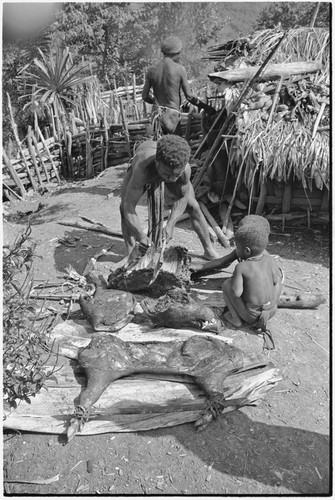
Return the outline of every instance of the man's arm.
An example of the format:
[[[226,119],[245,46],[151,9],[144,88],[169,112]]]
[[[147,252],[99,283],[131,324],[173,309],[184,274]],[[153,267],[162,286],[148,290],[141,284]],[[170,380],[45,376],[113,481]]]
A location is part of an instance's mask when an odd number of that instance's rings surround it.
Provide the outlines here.
[[[164,230],[166,242],[168,243],[171,238],[173,237],[173,233],[175,226],[175,225],[179,218],[184,212],[186,208],[187,204],[187,195],[184,195],[183,197],[175,202],[174,203],[171,210],[166,226]]]
[[[187,78],[186,70],[182,65],[181,67],[181,83],[182,89],[187,100],[192,104],[198,107],[198,109],[204,109],[204,111],[210,115],[216,113],[216,110],[212,107],[203,102],[195,96],[193,95],[189,84]]]
[[[153,104],[154,100],[153,99],[150,95],[150,90],[152,86],[150,80],[149,72],[146,74],[145,81],[142,93],[142,100],[150,104]]]

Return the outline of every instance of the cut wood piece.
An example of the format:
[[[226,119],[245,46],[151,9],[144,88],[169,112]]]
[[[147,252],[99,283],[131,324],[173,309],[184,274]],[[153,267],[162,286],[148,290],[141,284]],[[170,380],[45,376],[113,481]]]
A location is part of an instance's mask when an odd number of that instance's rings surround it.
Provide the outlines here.
[[[274,79],[282,77],[287,78],[293,75],[297,75],[316,72],[322,69],[322,65],[321,60],[317,62],[293,62],[287,63],[269,64],[260,77],[259,80],[263,80]],[[240,82],[254,77],[260,67],[261,66],[248,66],[250,67],[239,68],[227,70],[225,71],[212,73],[208,75],[210,80],[222,80],[230,82]]]
[[[73,220],[69,220],[65,221],[58,221],[57,223],[61,225],[73,227],[75,227],[79,229],[84,229],[89,230],[95,232],[100,232],[104,234],[118,238],[122,238],[123,239],[122,233],[117,231],[114,231],[103,225],[99,223],[95,225],[95,224],[86,223]]]
[[[158,259],[160,259],[160,251],[151,246],[145,255],[141,256],[140,252],[136,246],[127,264],[123,267],[112,272],[108,278],[108,287],[133,292],[145,292],[156,297],[164,294],[175,287],[189,290],[191,284],[189,267],[190,259],[186,248],[182,247],[170,247],[164,252],[162,265],[156,279],[151,283]]]
[[[304,309],[315,309],[320,305],[326,302],[326,298],[321,294],[300,294],[291,296],[287,295],[281,295],[278,304],[278,308]]]
[[[228,239],[222,231],[212,215],[210,213],[208,209],[205,204],[201,201],[199,201],[199,204],[202,211],[204,215],[208,222],[215,232],[219,240],[225,248],[231,247]]]
[[[222,203],[220,207],[220,217],[223,225],[222,228],[223,233],[224,233],[228,240],[230,240],[234,235],[234,229],[231,217],[229,215],[227,220],[226,216],[228,208],[227,204]]]
[[[282,378],[279,372],[273,365],[262,360],[252,361],[237,348],[228,345],[218,338],[216,339],[194,336],[185,341],[160,343],[154,342],[124,342],[115,336],[98,335],[90,342],[89,346],[80,352],[78,359],[80,365],[83,369],[87,378],[87,385],[80,394],[79,403],[75,409],[75,414],[67,430],[68,440],[72,439],[77,432],[81,430],[90,415],[91,408],[98,400],[104,391],[116,380],[132,374],[147,373],[153,373],[159,376],[181,374],[190,376],[205,393],[210,403],[219,412],[231,407],[236,408],[253,404],[267,392]],[[197,424],[203,427],[213,418],[213,412],[209,409],[200,418]]]

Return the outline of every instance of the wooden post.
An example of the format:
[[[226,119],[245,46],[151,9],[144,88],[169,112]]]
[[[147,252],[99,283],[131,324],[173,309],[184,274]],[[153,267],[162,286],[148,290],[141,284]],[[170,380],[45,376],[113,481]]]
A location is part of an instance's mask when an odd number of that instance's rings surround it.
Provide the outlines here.
[[[323,189],[323,195],[320,210],[321,212],[328,211],[329,209],[329,191],[325,186]]]
[[[261,175],[261,181],[260,192],[256,208],[255,213],[257,215],[262,215],[263,210],[265,202],[267,191],[267,184],[263,175]]]
[[[283,196],[282,207],[282,213],[285,214],[289,213],[290,212],[291,204],[292,186],[293,185],[289,182],[285,184]]]
[[[89,125],[86,125],[86,133],[85,137],[86,147],[86,177],[88,178],[92,176],[93,174],[92,156],[91,149],[90,138],[91,140],[90,130]]]
[[[28,129],[27,139],[28,147],[34,166],[35,171],[40,185],[41,185],[42,187],[43,183],[39,169],[36,159],[36,157],[34,149],[32,143],[31,134],[32,136],[31,126],[29,126]]]
[[[60,182],[60,178],[59,175],[58,170],[53,161],[53,159],[48,146],[45,140],[39,127],[38,126],[37,131],[40,137],[42,143],[48,156],[53,170],[55,174],[58,181],[59,182]]]
[[[132,157],[131,148],[129,137],[129,133],[125,117],[123,105],[121,97],[120,96],[119,101],[120,109],[122,122],[124,131],[124,135],[126,142],[127,148],[130,158]]]
[[[26,190],[14,167],[12,166],[11,162],[4,149],[3,148],[2,154],[3,152],[3,158],[6,166],[13,181],[14,181],[18,188],[22,197],[24,197],[26,193]]]
[[[8,105],[10,117],[11,124],[15,140],[23,160],[23,163],[28,175],[28,177],[32,185],[33,190],[36,190],[37,186],[37,185],[34,179],[29,167],[22,149],[21,142],[19,138],[16,123],[15,123],[12,111],[10,97],[8,93],[7,92]]]
[[[44,162],[43,157],[39,150],[37,141],[35,136],[34,133],[31,133],[31,136],[35,150],[38,156],[40,162],[44,171],[45,176],[48,183],[50,182],[49,174],[48,173],[46,166]]]

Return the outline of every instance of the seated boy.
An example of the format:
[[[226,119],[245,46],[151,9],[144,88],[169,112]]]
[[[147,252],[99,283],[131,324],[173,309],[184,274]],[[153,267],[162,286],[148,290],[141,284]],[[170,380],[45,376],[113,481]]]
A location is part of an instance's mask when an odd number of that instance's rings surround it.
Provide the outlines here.
[[[282,288],[282,272],[271,255],[266,251],[268,240],[269,231],[264,224],[249,223],[240,225],[235,235],[236,253],[240,262],[236,265],[232,278],[226,279],[223,284],[223,295],[229,311],[223,317],[238,328],[245,322],[256,328],[260,328],[265,332],[267,321],[276,314],[277,304]]]

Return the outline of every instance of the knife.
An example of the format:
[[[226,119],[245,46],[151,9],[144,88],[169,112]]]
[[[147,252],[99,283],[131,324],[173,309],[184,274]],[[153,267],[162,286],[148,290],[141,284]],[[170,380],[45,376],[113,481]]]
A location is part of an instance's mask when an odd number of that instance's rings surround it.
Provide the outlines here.
[[[150,281],[148,286],[150,286],[156,279],[163,264],[163,258],[166,245],[166,239],[163,239],[161,245],[159,257],[155,265],[152,277]]]

